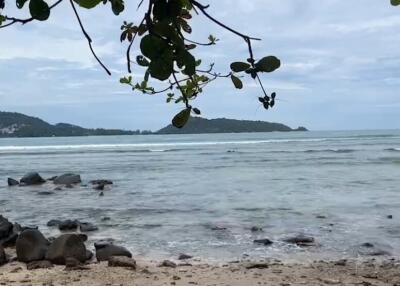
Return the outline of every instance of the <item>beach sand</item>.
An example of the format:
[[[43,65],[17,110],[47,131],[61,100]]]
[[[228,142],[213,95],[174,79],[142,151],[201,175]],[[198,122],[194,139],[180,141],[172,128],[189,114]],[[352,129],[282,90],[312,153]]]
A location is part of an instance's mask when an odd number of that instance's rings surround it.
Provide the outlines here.
[[[0,285],[21,286],[79,285],[90,286],[100,285],[109,286],[152,285],[228,285],[233,286],[256,285],[277,285],[281,286],[298,285],[360,285],[365,286],[400,285],[400,262],[392,260],[381,262],[371,260],[362,262],[314,262],[310,264],[284,264],[277,262],[264,263],[260,265],[268,268],[260,269],[247,269],[254,263],[246,262],[234,262],[218,265],[199,264],[191,266],[179,266],[175,268],[168,268],[160,267],[154,262],[137,261],[137,270],[109,267],[105,262],[87,265],[87,270],[66,270],[64,266],[57,266],[50,269],[26,270],[26,264],[15,262],[10,263],[0,268]]]

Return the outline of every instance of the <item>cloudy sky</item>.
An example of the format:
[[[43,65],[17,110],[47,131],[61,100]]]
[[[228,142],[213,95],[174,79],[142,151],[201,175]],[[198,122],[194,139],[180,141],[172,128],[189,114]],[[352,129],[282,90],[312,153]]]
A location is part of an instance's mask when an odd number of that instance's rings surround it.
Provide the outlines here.
[[[208,12],[236,29],[264,40],[255,44],[255,52],[257,56],[276,55],[282,60],[283,68],[272,74],[262,76],[269,92],[276,91],[280,99],[275,110],[265,112],[256,99],[262,92],[252,80],[246,81],[246,88],[241,91],[235,90],[228,79],[214,82],[194,104],[209,118],[221,117],[282,122],[294,127],[302,125],[314,130],[365,129],[400,128],[400,38],[398,31],[400,24],[400,8],[391,7],[389,0],[302,0],[202,0],[211,5]],[[135,129],[156,129],[166,125],[181,106],[165,103],[165,95],[150,96],[132,92],[129,88],[120,85],[118,79],[126,73],[124,54],[126,45],[119,42],[120,26],[123,20],[138,22],[143,10],[135,11],[139,0],[127,0],[127,10],[116,18],[108,6],[101,5],[93,11],[80,10],[84,22],[94,41],[95,49],[113,73],[112,78],[106,75],[92,57],[69,6],[65,3],[54,9],[50,21],[43,23],[32,23],[22,27],[18,25],[0,31],[0,110],[21,112],[40,117],[52,123],[66,122],[87,127],[97,127]],[[230,62],[247,58],[246,45],[240,40],[201,17],[196,17],[193,22],[193,39],[202,41],[211,33],[221,39],[217,46],[199,50],[197,55],[203,58],[203,63],[215,62],[217,70],[228,71]],[[8,6],[7,15],[14,12],[15,0],[5,0]],[[138,80],[143,71],[135,67],[134,74]]]

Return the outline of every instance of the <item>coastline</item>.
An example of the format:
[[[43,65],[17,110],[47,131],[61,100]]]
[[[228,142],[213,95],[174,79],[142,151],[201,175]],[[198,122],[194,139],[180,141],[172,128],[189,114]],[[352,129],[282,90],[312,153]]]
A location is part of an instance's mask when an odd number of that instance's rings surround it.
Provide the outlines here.
[[[178,264],[176,268],[168,267],[161,267],[157,261],[137,260],[137,270],[121,267],[109,267],[106,262],[86,264],[79,269],[68,270],[65,266],[55,266],[49,269],[27,270],[24,263],[12,262],[0,268],[0,285],[21,286],[31,285],[36,286],[64,285],[81,286],[103,286],[170,285],[228,285],[232,286],[255,285],[279,285],[284,286],[307,285],[373,285],[377,286],[396,285],[400,284],[400,262],[393,259],[379,261],[374,259],[359,261],[348,261],[344,260],[331,262],[320,261],[304,264],[286,264],[277,260],[252,262],[242,262],[236,261],[220,265],[197,262],[193,264],[186,263]]]

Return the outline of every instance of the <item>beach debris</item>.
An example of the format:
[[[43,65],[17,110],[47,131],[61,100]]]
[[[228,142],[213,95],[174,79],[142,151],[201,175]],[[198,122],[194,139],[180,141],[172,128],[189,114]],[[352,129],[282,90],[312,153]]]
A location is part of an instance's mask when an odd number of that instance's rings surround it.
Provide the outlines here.
[[[132,258],[121,256],[111,256],[108,260],[108,266],[111,267],[123,267],[130,268],[135,270],[136,268],[136,261]]]
[[[265,238],[263,239],[257,239],[253,241],[254,243],[258,244],[262,244],[267,246],[273,244],[273,241],[269,240],[271,239]]]
[[[253,226],[253,228],[252,226],[250,230],[252,231],[250,232],[261,232],[264,230],[262,228],[257,226]]]
[[[158,266],[161,267],[176,268],[177,266],[177,264],[176,263],[169,260],[165,260]]]
[[[132,256],[131,252],[124,247],[112,244],[105,242],[101,242],[103,243],[95,243],[96,255],[97,260],[100,261],[108,261],[110,257],[115,256],[123,256],[127,257],[132,258]]]
[[[193,258],[193,256],[185,254],[184,255],[183,253],[179,255],[178,260],[185,260]]]
[[[59,185],[73,185],[78,184],[82,182],[81,179],[80,175],[77,174],[67,173],[60,176],[56,177],[53,181],[54,184]]]
[[[8,178],[7,180],[8,186],[18,186],[19,184],[20,183],[16,180],[12,178]]]
[[[45,269],[51,268],[55,266],[49,261],[47,260],[42,260],[40,261],[33,261],[28,263],[27,266],[27,270]]]
[[[31,172],[26,174],[21,178],[20,183],[20,185],[24,186],[37,185],[42,184],[46,182],[37,172]]]
[[[310,246],[314,245],[315,241],[316,240],[312,237],[301,234],[293,237],[291,237],[284,239],[284,242],[292,244],[295,244],[299,246]]]
[[[62,265],[66,265],[66,258],[74,258],[80,262],[85,262],[87,258],[85,245],[80,236],[73,234],[63,234],[54,240],[51,244],[46,255],[46,260],[48,260],[55,264]]]
[[[48,241],[39,230],[35,229],[27,229],[22,231],[18,237],[16,241],[16,252],[18,261],[27,263],[34,261],[42,260],[44,259],[49,246],[49,242]]]

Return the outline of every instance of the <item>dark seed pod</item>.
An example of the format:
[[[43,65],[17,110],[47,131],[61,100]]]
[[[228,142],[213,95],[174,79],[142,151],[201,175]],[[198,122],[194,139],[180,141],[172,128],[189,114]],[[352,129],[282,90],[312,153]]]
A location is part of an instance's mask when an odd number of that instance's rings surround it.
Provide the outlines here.
[[[270,107],[272,108],[275,104],[275,100],[272,100],[270,103]]]
[[[261,103],[265,103],[265,99],[263,97],[259,97],[258,99]]]
[[[266,102],[263,104],[264,108],[268,110],[269,108],[269,104],[270,103]]]
[[[276,95],[276,93],[274,92],[271,94],[271,98],[274,99],[275,99]]]

